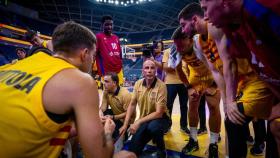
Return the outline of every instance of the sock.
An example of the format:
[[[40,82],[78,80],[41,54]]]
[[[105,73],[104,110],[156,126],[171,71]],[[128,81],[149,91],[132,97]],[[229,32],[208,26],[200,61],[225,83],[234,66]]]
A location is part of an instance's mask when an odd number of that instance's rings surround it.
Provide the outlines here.
[[[193,140],[194,138],[194,141],[197,141],[197,130],[198,132],[197,127],[190,127],[190,136]]]
[[[220,133],[210,132],[210,144],[215,143],[217,143],[218,142],[219,134]]]

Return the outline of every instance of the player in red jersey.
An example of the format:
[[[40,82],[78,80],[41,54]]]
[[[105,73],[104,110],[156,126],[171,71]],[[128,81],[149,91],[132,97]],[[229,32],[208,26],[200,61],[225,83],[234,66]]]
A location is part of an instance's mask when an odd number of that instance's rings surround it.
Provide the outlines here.
[[[117,73],[120,80],[119,79],[120,82],[118,83],[122,84],[123,82],[122,60],[121,46],[120,45],[119,39],[116,35],[112,33],[113,29],[113,20],[111,16],[103,16],[102,19],[102,24],[103,32],[96,34],[97,42],[97,54],[96,63],[97,61],[98,74],[102,76],[109,72],[113,72]]]

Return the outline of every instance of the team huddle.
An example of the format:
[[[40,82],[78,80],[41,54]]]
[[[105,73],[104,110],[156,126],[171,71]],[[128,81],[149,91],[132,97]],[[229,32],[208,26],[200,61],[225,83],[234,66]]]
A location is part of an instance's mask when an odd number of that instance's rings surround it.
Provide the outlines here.
[[[40,41],[43,48],[24,59],[0,67],[0,98],[1,102],[0,121],[0,152],[3,157],[59,157],[66,141],[71,138],[77,140],[74,144],[80,144],[85,157],[104,158],[102,157],[129,158],[139,157],[150,140],[157,146],[156,157],[163,158],[167,157],[164,139],[164,134],[168,132],[172,125],[171,117],[174,100],[178,93],[180,100],[181,116],[180,125],[182,130],[189,135],[189,140],[181,150],[182,155],[190,155],[195,151],[199,150],[198,136],[200,132],[198,126],[201,122],[199,106],[205,100],[209,109],[209,120],[210,138],[207,158],[219,158],[219,150],[226,150],[226,155],[230,158],[247,158],[248,125],[252,121],[255,135],[254,147],[249,151],[254,155],[262,154],[265,148],[265,158],[273,158],[280,157],[280,71],[277,64],[280,59],[280,2],[275,0],[268,1],[262,0],[201,0],[200,3],[190,3],[185,6],[178,15],[179,26],[172,35],[173,45],[165,50],[162,42],[156,43],[154,56],[144,58],[142,70],[142,78],[135,82],[132,94],[122,85],[123,81],[122,55],[118,37],[112,33],[113,27],[113,18],[105,15],[102,20],[103,32],[96,35],[83,25],[70,21],[57,26],[54,30],[51,41]],[[91,71],[96,58],[97,74],[103,77],[104,90],[100,103],[96,81],[87,73]],[[225,117],[223,121],[226,131],[226,149],[220,149],[218,145],[222,121],[220,107],[221,100]],[[114,143],[121,138],[125,142],[129,139],[125,149],[114,152]],[[258,61],[252,63],[254,57]],[[260,62],[263,66],[259,67]]]

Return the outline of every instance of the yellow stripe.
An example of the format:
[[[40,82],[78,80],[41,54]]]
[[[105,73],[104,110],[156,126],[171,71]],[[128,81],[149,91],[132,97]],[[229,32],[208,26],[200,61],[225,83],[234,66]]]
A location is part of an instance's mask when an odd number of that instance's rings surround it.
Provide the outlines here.
[[[152,44],[150,43],[144,43],[140,44],[129,44],[124,46],[131,47],[133,48],[134,47],[142,47],[143,44]],[[162,42],[165,44],[169,44],[173,43],[173,40],[166,40]]]
[[[17,31],[23,33],[23,34],[27,32],[27,30],[18,28],[8,25],[4,24],[0,24],[0,27],[15,31]],[[39,37],[50,40],[52,38],[50,36],[42,35],[40,33]]]
[[[32,43],[20,40],[10,38],[6,37],[0,36],[0,40],[11,42],[19,44],[22,44],[30,46],[31,44]]]

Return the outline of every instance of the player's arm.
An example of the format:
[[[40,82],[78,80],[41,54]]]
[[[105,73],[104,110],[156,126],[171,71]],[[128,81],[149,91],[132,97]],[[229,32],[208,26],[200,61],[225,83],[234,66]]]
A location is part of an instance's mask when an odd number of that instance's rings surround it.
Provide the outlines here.
[[[227,114],[230,120],[235,123],[240,124],[244,123],[244,117],[245,117],[242,113],[241,114],[237,108],[236,96],[237,94],[237,80],[238,82],[237,73],[237,65],[236,61],[231,55],[229,49],[233,46],[230,41],[224,33],[219,29],[215,28],[212,25],[212,29],[210,29],[210,32],[215,40],[218,49],[219,55],[223,63],[223,70],[224,78],[226,86],[226,104]]]
[[[223,62],[223,71],[224,77],[226,84],[227,103],[230,103],[236,101],[237,89],[237,80],[238,82],[237,75],[237,64],[235,59],[231,57],[231,56],[228,51],[227,40],[228,40],[225,35],[224,35],[221,40],[220,44],[218,44],[218,49],[221,50],[219,54]]]
[[[209,60],[204,60],[206,61],[208,66],[212,73],[212,75],[221,93],[222,98],[223,102],[224,107],[226,104],[226,87],[225,83],[224,78],[221,74],[214,66]],[[203,54],[205,58],[207,57],[205,56],[207,55]]]
[[[176,70],[178,75],[180,79],[184,84],[189,85],[189,83],[186,75],[184,71],[183,72],[182,61],[177,65]],[[186,66],[187,68],[187,65]]]
[[[224,107],[225,109],[226,96],[225,92],[226,92],[225,82],[223,76],[221,74],[207,58],[207,56],[203,51],[201,47],[198,42],[195,42],[196,46],[195,46],[197,50],[195,53],[200,55],[203,59],[201,60],[210,70],[215,81],[215,82],[220,90],[221,92]]]
[[[88,74],[83,73],[78,70],[74,69],[67,69],[62,71],[61,71],[55,75],[49,80],[44,89],[43,96],[44,107],[47,111],[58,114],[74,113],[75,124],[79,139],[86,157],[93,157],[107,158],[112,157],[114,147],[111,135],[112,135],[114,128],[114,124],[111,119],[107,119],[104,128],[101,122],[98,113],[99,110],[98,105],[99,104],[98,93],[96,83]],[[77,84],[70,84],[75,82]]]
[[[232,45],[230,41],[225,34],[224,34],[222,30],[218,29],[211,25],[209,25],[208,28],[210,34],[211,34],[215,41],[218,49],[219,55],[223,63],[223,70],[224,78],[226,85],[226,91],[227,101],[225,102],[229,103],[233,102],[236,100],[237,88],[237,65],[236,61],[231,55],[229,50]]]
[[[130,102],[127,108],[126,114],[123,126],[119,129],[120,134],[124,134],[126,131],[130,123],[131,118],[136,111],[137,99],[137,92],[138,82],[136,82],[134,86],[134,90],[132,94]]]
[[[113,144],[112,135],[112,131],[107,126],[113,122],[107,118],[104,129],[98,114],[98,106],[99,102],[98,97],[98,93],[96,83],[92,78],[88,78],[78,82],[83,84],[77,89],[77,93],[76,98],[73,103],[74,105],[75,120],[78,131],[79,140],[82,146],[84,153],[86,157],[98,157],[102,158],[102,157],[106,158],[112,157],[114,148]]]

